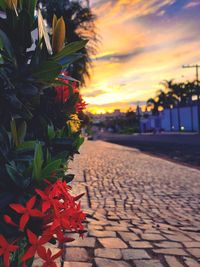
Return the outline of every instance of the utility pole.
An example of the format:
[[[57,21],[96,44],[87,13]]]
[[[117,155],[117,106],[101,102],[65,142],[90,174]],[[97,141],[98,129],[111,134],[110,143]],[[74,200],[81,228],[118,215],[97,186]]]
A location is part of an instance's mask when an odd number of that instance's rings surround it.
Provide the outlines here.
[[[199,81],[199,71],[200,65],[196,64],[197,65],[184,65],[181,67],[186,68],[195,68],[196,70],[196,81]]]
[[[186,68],[195,68],[196,70],[196,79],[197,85],[198,87],[199,79],[199,71],[200,65],[196,64],[197,65],[184,65],[181,67]],[[200,100],[199,97],[200,99],[199,93],[197,96],[197,105],[198,121],[198,131],[200,135],[200,102],[199,104]],[[192,110],[192,129],[193,127],[193,109],[191,106]]]

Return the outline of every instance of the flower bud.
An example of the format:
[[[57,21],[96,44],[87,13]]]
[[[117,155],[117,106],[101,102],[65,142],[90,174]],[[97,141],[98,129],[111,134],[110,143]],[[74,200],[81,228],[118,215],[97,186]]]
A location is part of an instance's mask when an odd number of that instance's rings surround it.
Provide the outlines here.
[[[56,25],[58,20],[56,15],[54,14],[53,18],[52,27],[52,32],[54,33]]]
[[[10,9],[16,9],[17,8],[18,0],[6,0],[7,7]]]
[[[52,31],[53,29],[52,45],[53,53],[57,53],[61,51],[63,49],[64,45],[66,29],[65,28],[65,23],[63,18],[62,16],[59,20],[54,14],[53,22]]]

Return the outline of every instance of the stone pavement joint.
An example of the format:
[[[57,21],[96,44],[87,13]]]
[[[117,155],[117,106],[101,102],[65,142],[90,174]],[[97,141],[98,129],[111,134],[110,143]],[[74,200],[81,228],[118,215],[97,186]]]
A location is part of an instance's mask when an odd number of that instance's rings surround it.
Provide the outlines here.
[[[86,141],[82,148],[81,154],[77,156],[70,167],[76,175],[76,179],[72,185],[74,194],[87,192],[81,202],[84,210],[88,215],[86,225],[87,233],[84,239],[77,237],[75,241],[66,244],[66,251],[62,267],[178,267],[200,267],[200,171],[161,159],[146,155],[135,149],[120,146],[99,141]]]

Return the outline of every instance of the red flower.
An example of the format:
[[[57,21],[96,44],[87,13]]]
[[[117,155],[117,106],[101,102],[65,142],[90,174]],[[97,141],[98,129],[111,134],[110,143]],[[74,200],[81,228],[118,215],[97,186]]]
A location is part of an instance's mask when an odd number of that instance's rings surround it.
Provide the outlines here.
[[[56,92],[56,101],[62,103],[66,103],[69,98],[70,94],[70,90],[72,94],[79,93],[79,91],[77,87],[77,83],[75,82],[70,82],[70,81],[63,78],[58,79],[67,85],[62,85],[54,87],[54,88]],[[66,76],[67,75],[68,77],[68,73],[63,74]]]
[[[20,204],[10,204],[10,207],[18,213],[20,214],[24,214],[21,216],[20,223],[20,230],[23,231],[31,216],[32,217],[43,217],[43,214],[39,210],[33,209],[33,207],[36,201],[36,196],[34,196],[27,202],[25,207]]]
[[[5,222],[13,226],[17,227],[19,226],[15,223],[13,221],[10,216],[6,215],[3,216]]]
[[[42,234],[45,235],[52,236],[56,237],[59,243],[63,243],[73,241],[73,239],[65,236],[66,230],[73,230],[73,229],[77,232],[83,232],[84,227],[83,227],[82,223],[85,218],[85,214],[82,211],[80,207],[80,203],[78,204],[75,202],[83,196],[83,193],[75,197],[70,194],[71,187],[67,185],[66,181],[57,180],[53,185],[51,184],[46,187],[44,191],[37,189],[35,190],[41,198],[41,202],[43,213],[43,223],[42,228],[46,231]]]
[[[66,236],[66,233],[65,232],[67,228],[58,227],[58,229],[57,227],[54,231],[54,235],[55,234],[60,245],[61,244],[68,242],[71,242],[75,240],[76,239]]]
[[[65,84],[66,82],[66,85],[57,86],[55,87],[56,95],[56,101],[61,103],[65,103],[68,99],[70,94],[70,92],[68,84],[70,82],[66,81],[65,81],[61,79],[61,82],[62,80]]]
[[[9,260],[10,254],[11,252],[15,252],[19,247],[15,245],[8,243],[4,237],[2,236],[4,235],[0,235],[0,256],[3,256],[3,266],[5,267],[9,267]]]
[[[56,262],[55,264],[55,259],[59,257],[63,254],[64,250],[65,249],[60,250],[59,252],[52,256],[52,253],[50,249],[47,250],[43,247],[41,247],[38,251],[38,253],[39,257],[43,259],[45,261],[41,267],[57,267]]]
[[[86,108],[87,104],[86,103],[82,98],[82,96],[80,96],[79,100],[80,101],[76,103],[75,106],[76,113],[80,113],[81,112]]]
[[[51,236],[47,235],[42,236],[41,238],[37,238],[37,236],[32,232],[28,229],[27,232],[28,239],[30,244],[31,244],[31,248],[30,246],[24,255],[23,254],[22,261],[24,262],[29,259],[32,258],[39,249],[43,248],[43,246],[42,246],[50,240]]]
[[[49,209],[50,209],[51,206],[60,207],[62,206],[62,203],[58,202],[60,201],[56,199],[53,199],[49,191],[50,190],[44,191],[44,192],[38,189],[35,190],[37,194],[41,197],[42,201],[42,212],[44,213]]]

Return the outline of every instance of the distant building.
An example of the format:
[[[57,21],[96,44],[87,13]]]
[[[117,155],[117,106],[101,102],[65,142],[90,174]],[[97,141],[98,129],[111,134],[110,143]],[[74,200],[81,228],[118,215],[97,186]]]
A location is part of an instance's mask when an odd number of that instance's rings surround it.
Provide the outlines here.
[[[115,109],[113,113],[112,114],[113,117],[116,117],[121,116],[121,112],[120,109]]]
[[[98,124],[106,121],[110,119],[113,119],[125,116],[125,113],[121,112],[120,109],[116,109],[116,110],[113,111],[115,112],[108,113],[108,112],[104,114],[93,114],[91,115],[93,120],[93,123]]]
[[[199,115],[198,106],[196,102],[193,102],[195,103],[191,106],[180,107],[176,107],[172,109],[165,109],[158,114],[160,115],[154,116],[150,113],[144,117],[145,116],[141,117],[140,122],[140,129],[142,133],[149,132],[156,132],[160,131],[173,132],[183,131],[188,132],[198,132],[199,130]]]

